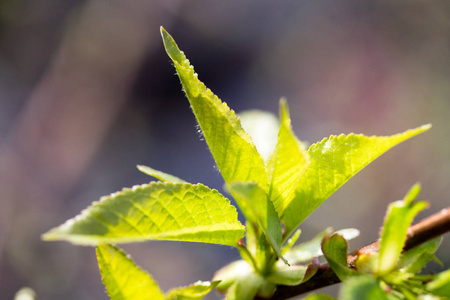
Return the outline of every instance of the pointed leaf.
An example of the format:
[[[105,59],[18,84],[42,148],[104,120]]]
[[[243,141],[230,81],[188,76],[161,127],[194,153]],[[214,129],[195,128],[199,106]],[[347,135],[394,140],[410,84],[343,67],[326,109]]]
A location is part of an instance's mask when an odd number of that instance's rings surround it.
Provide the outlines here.
[[[120,192],[101,198],[99,202],[95,202],[79,215],[60,226],[51,230],[42,237],[46,240],[65,240],[76,244],[89,245],[95,245],[101,243],[118,243],[135,242],[149,240],[173,240],[219,244],[235,246],[245,233],[245,228],[237,219],[237,212],[227,199],[218,192],[200,184],[193,185],[189,184],[153,182],[152,183],[125,189]]]
[[[416,273],[420,272],[423,267],[432,259],[434,258],[434,254],[440,246],[443,237],[439,237],[423,243],[407,251],[402,253],[395,269],[401,269],[402,272]]]
[[[234,182],[227,185],[228,188],[238,204],[246,218],[248,220],[259,225],[259,226],[263,231],[277,255],[285,261],[281,254],[280,248],[282,236],[282,228],[276,212],[272,203],[262,188],[255,182]]]
[[[281,216],[285,209],[295,196],[295,192],[301,177],[308,167],[310,163],[309,154],[303,147],[294,134],[291,127],[291,122],[287,105],[285,99],[280,100],[280,117],[281,123],[278,135],[278,140],[275,151],[269,164],[270,184],[269,196],[274,205],[277,212]]]
[[[346,182],[363,168],[382,154],[397,144],[429,129],[432,125],[425,125],[416,129],[408,130],[402,133],[390,136],[375,136],[369,137],[362,135],[351,134],[346,136],[345,135],[333,136],[311,146],[308,151],[311,161],[310,165],[305,173],[301,178],[295,197],[285,211],[282,219],[285,223],[287,234],[291,233],[304,219]]]
[[[395,267],[403,249],[407,234],[407,230],[414,218],[419,212],[427,207],[427,203],[423,201],[413,203],[411,197],[411,193],[416,197],[418,193],[416,184],[405,197],[403,201],[398,201],[391,203],[388,207],[381,235],[379,254],[379,259],[378,270],[379,274],[386,274]]]
[[[187,183],[187,182],[175,176],[154,169],[147,166],[139,165],[137,167],[141,172],[165,182],[165,181],[169,182],[178,183]]]
[[[249,134],[259,153],[264,160],[267,161],[274,150],[277,142],[277,137],[279,125],[279,121],[276,115],[272,113],[264,111],[258,110],[246,110],[238,113],[242,127]]]
[[[343,281],[349,277],[354,275],[357,273],[348,267],[347,258],[347,243],[345,239],[341,235],[337,234],[332,235],[324,238],[322,244],[322,249],[323,253],[332,269],[341,281]]]
[[[147,299],[164,300],[164,296],[158,285],[149,274],[136,265],[130,257],[122,250],[115,246],[109,245],[99,245],[96,249],[97,257],[103,284],[105,285],[107,293],[111,300],[132,300]]]
[[[187,287],[181,287],[173,289],[166,293],[165,300],[200,300],[205,296],[218,285],[219,281],[209,282],[205,282],[199,281]]]
[[[197,75],[182,51],[178,47],[172,37],[161,27],[161,32],[166,50],[173,62],[186,94],[208,145],[225,182],[240,181],[256,181],[266,192],[268,189],[268,179],[263,159],[259,154],[247,133],[245,133],[234,111],[230,110],[230,108],[208,89],[202,82],[198,80]]]

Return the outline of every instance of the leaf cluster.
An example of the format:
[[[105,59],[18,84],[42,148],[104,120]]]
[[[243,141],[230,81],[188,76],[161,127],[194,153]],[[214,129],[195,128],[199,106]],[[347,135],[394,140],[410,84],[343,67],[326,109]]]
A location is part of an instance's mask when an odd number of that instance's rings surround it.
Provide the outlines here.
[[[102,279],[110,299],[201,299],[214,288],[226,294],[227,299],[252,299],[256,297],[271,297],[278,285],[297,285],[308,280],[317,272],[319,264],[317,257],[323,254],[344,284],[342,299],[356,299],[357,295],[386,295],[383,285],[407,296],[409,292],[418,295],[417,282],[425,283],[417,273],[431,258],[439,243],[435,241],[426,242],[421,249],[413,249],[401,255],[406,231],[414,216],[427,205],[423,202],[413,203],[418,187],[414,188],[404,200],[390,205],[382,234],[379,255],[359,258],[356,269],[347,266],[347,240],[359,235],[355,228],[332,233],[331,229],[325,230],[310,241],[297,244],[300,234],[299,225],[332,194],[363,168],[392,147],[431,128],[427,125],[389,136],[367,136],[359,134],[331,136],[308,147],[296,137],[292,129],[288,106],[284,98],[280,102],[279,122],[266,122],[277,118],[260,112],[245,113],[240,117],[215,95],[200,81],[191,64],[170,35],[161,27],[161,33],[166,51],[173,63],[207,144],[225,182],[225,189],[233,197],[246,220],[245,226],[239,222],[236,209],[224,195],[204,185],[189,183],[175,176],[144,166],[138,166],[139,170],[160,181],[131,187],[102,198],[73,218],[43,235],[44,240],[63,240],[82,245],[95,245]],[[243,260],[236,261],[218,271],[211,282],[198,282],[186,287],[177,288],[164,293],[150,275],[135,264],[126,253],[113,244],[145,241],[150,240],[171,240],[218,244],[236,247]],[[445,287],[449,276],[442,272],[421,290],[437,295],[448,292]],[[277,133],[274,140],[264,138],[267,124],[274,124],[270,130]],[[307,299],[329,299],[322,295],[314,295]],[[399,278],[407,283],[398,283]]]

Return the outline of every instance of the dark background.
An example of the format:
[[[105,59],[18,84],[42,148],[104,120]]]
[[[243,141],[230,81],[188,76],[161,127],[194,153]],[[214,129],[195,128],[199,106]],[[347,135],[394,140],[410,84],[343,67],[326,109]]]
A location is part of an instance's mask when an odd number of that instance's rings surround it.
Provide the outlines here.
[[[148,182],[150,178],[137,171],[136,164],[145,164],[195,183],[200,182],[222,191],[223,182],[204,141],[200,140],[195,121],[172,65],[165,53],[159,33],[160,24],[169,31],[187,55],[203,82],[235,111],[255,108],[277,112],[279,97],[287,96],[295,132],[300,139],[312,143],[328,135],[351,132],[382,135],[392,134],[428,123],[434,124],[432,130],[396,147],[359,174],[322,205],[302,226],[304,240],[329,226],[339,229],[353,226],[362,230],[362,236],[350,244],[353,249],[376,239],[388,203],[401,198],[415,182],[420,181],[423,187],[421,197],[430,201],[430,209],[419,215],[419,219],[448,206],[450,186],[449,98],[450,94],[450,1],[312,1],[168,1],[120,0],[63,1],[2,0],[0,4],[0,299],[11,299],[21,287],[28,286],[35,290],[38,299],[107,299],[97,268],[94,249],[61,242],[41,242],[40,235],[78,213],[98,198],[127,186]],[[123,246],[138,263],[150,272],[164,289],[210,279],[216,269],[238,257],[238,252],[230,247],[172,242],[149,242]],[[437,254],[449,266],[449,237]],[[439,271],[439,266],[431,264],[432,270]]]

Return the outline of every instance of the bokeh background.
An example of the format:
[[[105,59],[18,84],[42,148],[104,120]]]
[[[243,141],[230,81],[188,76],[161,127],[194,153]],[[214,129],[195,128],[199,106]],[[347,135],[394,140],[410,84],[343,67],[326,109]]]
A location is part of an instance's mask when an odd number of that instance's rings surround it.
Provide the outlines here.
[[[136,169],[136,164],[145,164],[188,180],[222,190],[223,182],[204,141],[199,138],[194,117],[184,96],[174,69],[164,51],[159,32],[161,24],[172,34],[189,58],[201,80],[237,112],[254,108],[277,112],[279,97],[287,96],[296,135],[303,140],[312,143],[328,135],[351,132],[382,135],[395,133],[427,123],[433,123],[432,130],[394,148],[356,176],[311,215],[302,226],[304,241],[329,225],[337,229],[352,227],[361,228],[362,236],[351,243],[351,248],[359,247],[376,239],[388,203],[401,198],[414,182],[421,181],[423,188],[421,197],[430,201],[431,208],[417,218],[422,218],[447,206],[450,198],[450,1],[370,1],[348,0],[258,1],[88,0],[84,1],[28,0],[1,0],[0,5],[0,299],[12,299],[16,291],[25,285],[35,290],[38,299],[107,299],[98,273],[94,249],[61,242],[41,242],[41,234],[75,215],[101,196],[151,179]],[[171,242],[149,242],[123,246],[165,289],[211,278],[214,270],[238,257],[238,252],[229,247]],[[438,253],[446,266],[450,265],[450,235]],[[431,270],[439,270],[439,265],[432,265]]]

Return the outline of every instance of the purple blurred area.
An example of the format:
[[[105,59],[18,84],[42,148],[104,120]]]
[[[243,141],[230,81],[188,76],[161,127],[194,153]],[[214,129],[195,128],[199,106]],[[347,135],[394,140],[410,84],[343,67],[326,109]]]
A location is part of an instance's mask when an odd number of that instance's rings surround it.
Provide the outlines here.
[[[313,143],[328,135],[351,132],[382,135],[392,134],[428,123],[434,124],[431,130],[391,150],[346,184],[305,221],[301,239],[305,240],[328,226],[338,229],[352,227],[360,229],[363,235],[351,243],[350,248],[359,247],[376,239],[388,203],[401,198],[416,181],[422,182],[422,198],[430,201],[430,209],[419,215],[420,219],[445,207],[450,203],[450,1],[434,1],[312,1],[156,1],[114,0],[62,1],[1,0],[0,5],[0,299],[13,299],[15,292],[25,285],[35,290],[38,299],[107,299],[97,268],[94,249],[61,242],[42,242],[39,235],[75,215],[102,196],[132,185],[146,183],[152,179],[136,170],[136,164],[144,164],[195,183],[200,182],[222,191],[223,182],[206,147],[196,129],[196,123],[158,33],[161,25],[172,35],[193,64],[201,80],[236,111],[255,108],[277,112],[279,97],[288,97],[294,131],[301,140]],[[171,242],[149,242],[123,246],[139,264],[150,272],[164,289],[211,278],[215,270],[238,257],[237,251],[229,247]],[[449,267],[450,235],[437,254]],[[439,271],[439,265],[430,264],[432,270]]]

